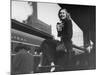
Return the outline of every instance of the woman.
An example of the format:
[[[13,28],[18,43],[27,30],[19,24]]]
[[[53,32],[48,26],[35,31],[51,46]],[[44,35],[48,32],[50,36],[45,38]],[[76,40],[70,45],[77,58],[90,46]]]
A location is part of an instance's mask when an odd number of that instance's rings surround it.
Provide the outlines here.
[[[60,20],[61,21],[57,23],[57,27],[58,37],[62,38],[61,39],[61,42],[63,42],[65,47],[67,51],[67,57],[68,61],[67,59],[68,63],[72,63],[70,61],[71,57],[72,47],[72,39],[71,41],[73,32],[72,29],[72,23],[70,15],[66,9],[60,9],[58,15],[58,16]]]

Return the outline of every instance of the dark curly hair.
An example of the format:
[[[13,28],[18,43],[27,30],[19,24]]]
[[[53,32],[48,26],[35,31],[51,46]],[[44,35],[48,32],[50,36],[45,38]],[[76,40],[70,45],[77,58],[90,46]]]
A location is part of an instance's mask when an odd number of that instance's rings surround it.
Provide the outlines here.
[[[26,49],[24,50],[28,51],[31,49],[26,45],[22,44],[18,44],[15,48],[15,52],[18,52],[22,49]]]

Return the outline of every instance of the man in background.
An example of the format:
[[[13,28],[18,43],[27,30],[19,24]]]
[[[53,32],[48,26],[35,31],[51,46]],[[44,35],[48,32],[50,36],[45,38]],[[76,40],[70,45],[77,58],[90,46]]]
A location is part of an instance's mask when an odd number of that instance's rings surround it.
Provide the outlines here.
[[[16,54],[13,59],[12,62],[12,73],[11,71],[12,75],[19,74],[28,74],[33,73],[33,55],[30,53],[29,52],[30,49],[25,45],[21,44],[19,44],[15,49]]]

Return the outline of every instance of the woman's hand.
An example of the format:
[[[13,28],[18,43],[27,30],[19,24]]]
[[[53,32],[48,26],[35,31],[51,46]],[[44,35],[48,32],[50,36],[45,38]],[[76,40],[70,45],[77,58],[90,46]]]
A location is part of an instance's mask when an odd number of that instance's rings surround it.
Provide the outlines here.
[[[57,25],[57,31],[62,31],[63,24],[58,22]]]

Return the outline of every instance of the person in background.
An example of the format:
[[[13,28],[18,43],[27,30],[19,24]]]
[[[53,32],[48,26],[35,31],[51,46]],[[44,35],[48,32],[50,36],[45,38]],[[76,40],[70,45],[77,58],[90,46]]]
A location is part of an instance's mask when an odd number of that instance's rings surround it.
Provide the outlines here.
[[[67,10],[68,9],[63,9],[65,8],[59,10],[58,16],[60,20],[61,21],[57,23],[56,28],[57,26],[58,37],[62,38],[61,39],[61,42],[63,42],[65,47],[67,51],[66,50],[67,55],[66,53],[67,57],[68,65],[72,62],[70,61],[71,59],[72,45],[72,39],[71,41],[73,33],[72,24],[71,17]]]
[[[21,74],[29,74],[33,73],[33,55],[30,53],[29,52],[30,49],[25,45],[21,44],[19,44],[15,49],[16,54],[12,60],[12,72],[11,70],[12,75]]]

